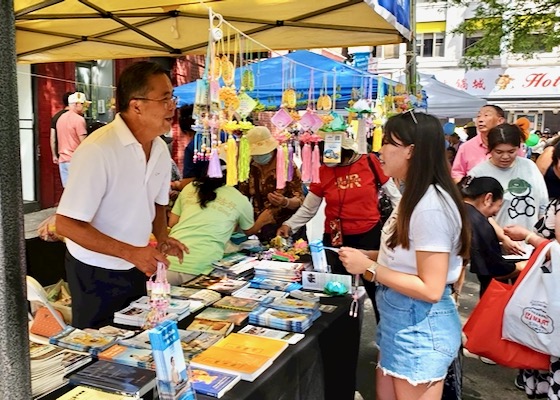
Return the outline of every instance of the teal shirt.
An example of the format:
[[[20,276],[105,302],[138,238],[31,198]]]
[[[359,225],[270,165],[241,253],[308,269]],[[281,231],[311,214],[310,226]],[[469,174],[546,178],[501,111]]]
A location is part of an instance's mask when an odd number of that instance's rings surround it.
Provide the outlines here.
[[[179,240],[189,248],[189,254],[185,254],[182,265],[174,256],[168,256],[170,263],[169,270],[177,272],[193,274],[208,274],[212,269],[211,263],[223,257],[225,245],[230,238],[237,224],[243,231],[251,228],[254,224],[253,208],[248,199],[235,188],[228,186],[222,186],[216,190],[217,197],[214,201],[207,203],[206,208],[201,208],[198,202],[198,195],[192,182],[182,190],[171,212],[179,216],[179,222],[172,227],[169,236]]]

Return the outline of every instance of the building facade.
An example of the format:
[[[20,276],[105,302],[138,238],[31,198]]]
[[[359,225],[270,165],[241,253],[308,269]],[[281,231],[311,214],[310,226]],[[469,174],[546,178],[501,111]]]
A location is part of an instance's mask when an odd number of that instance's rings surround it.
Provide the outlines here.
[[[558,63],[558,48],[550,49],[536,47],[533,57],[526,59],[514,54],[497,55],[486,68],[475,70],[467,70],[461,67],[460,62],[467,47],[480,39],[481,35],[468,37],[451,33],[462,21],[474,17],[474,7],[452,7],[446,2],[435,2],[428,0],[417,0],[416,10],[417,72],[433,75],[440,81],[476,96],[487,99],[489,103],[498,105],[506,110],[510,122],[524,115],[532,122],[531,130],[548,128],[553,132],[560,132],[560,67]],[[406,44],[399,44],[365,48],[349,48],[350,53],[370,52],[369,70],[391,78],[398,77],[404,73],[406,66]]]

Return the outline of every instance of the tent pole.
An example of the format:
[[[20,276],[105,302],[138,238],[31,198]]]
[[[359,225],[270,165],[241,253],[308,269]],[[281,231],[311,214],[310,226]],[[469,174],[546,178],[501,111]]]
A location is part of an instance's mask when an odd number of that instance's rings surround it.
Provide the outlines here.
[[[417,91],[417,86],[418,80],[417,75],[416,52],[416,0],[410,0],[409,8],[410,16],[411,38],[407,43],[406,56],[406,76],[407,90],[411,93],[415,94]]]
[[[19,127],[15,34],[15,21],[13,1],[2,1],[0,7],[0,45],[0,79],[3,89],[0,98],[0,138],[0,158],[1,162],[0,175],[0,326],[3,333],[0,337],[0,356],[3,374],[0,384],[0,393],[12,400],[27,400],[31,398],[31,393],[27,312],[27,298],[25,288],[25,252],[23,214]]]

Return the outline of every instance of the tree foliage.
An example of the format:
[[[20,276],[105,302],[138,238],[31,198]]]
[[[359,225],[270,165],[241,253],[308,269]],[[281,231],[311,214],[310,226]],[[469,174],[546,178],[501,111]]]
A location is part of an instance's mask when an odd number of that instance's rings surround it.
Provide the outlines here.
[[[482,38],[466,48],[462,63],[466,68],[479,68],[487,66],[490,61],[498,55],[506,53],[518,55],[523,58],[531,58],[536,54],[544,51],[549,52],[555,47],[560,45],[560,0],[535,0],[531,1],[517,0],[479,0],[474,7],[474,17],[464,21],[453,33],[458,34],[463,34],[467,37],[480,37]],[[472,0],[449,0],[450,5],[472,7]]]

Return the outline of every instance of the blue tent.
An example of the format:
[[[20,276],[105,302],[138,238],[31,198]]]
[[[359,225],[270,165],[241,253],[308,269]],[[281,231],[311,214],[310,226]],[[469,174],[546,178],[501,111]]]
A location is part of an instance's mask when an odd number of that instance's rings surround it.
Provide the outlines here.
[[[253,98],[260,101],[265,107],[278,108],[281,103],[282,91],[290,86],[296,90],[298,98],[298,104],[305,108],[309,95],[310,82],[314,88],[314,96],[315,102],[325,86],[328,94],[332,96],[335,86],[337,95],[336,102],[337,109],[347,107],[353,90],[360,90],[364,91],[363,97],[367,98],[371,87],[372,98],[376,97],[379,77],[310,51],[300,50],[288,54],[283,57],[275,57],[251,64],[249,67],[237,68],[235,72],[235,87],[240,88],[240,78],[243,72],[247,68],[251,69],[254,75],[255,85],[255,90],[246,92]],[[192,82],[175,88],[174,92],[179,98],[178,106],[194,103],[196,83]],[[389,85],[395,85],[396,83],[385,78],[381,78],[383,85],[383,93],[387,93]]]

